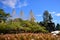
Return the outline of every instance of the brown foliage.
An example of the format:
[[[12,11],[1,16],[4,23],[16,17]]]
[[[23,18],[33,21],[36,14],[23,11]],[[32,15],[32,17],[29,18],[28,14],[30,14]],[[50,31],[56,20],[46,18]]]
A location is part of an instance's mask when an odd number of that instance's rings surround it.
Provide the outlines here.
[[[0,35],[0,40],[60,40],[60,36],[56,35],[53,35],[49,33],[45,34],[47,33],[42,34],[44,33],[36,33],[38,34],[34,33],[22,33],[18,34],[7,34],[3,35],[5,34]]]

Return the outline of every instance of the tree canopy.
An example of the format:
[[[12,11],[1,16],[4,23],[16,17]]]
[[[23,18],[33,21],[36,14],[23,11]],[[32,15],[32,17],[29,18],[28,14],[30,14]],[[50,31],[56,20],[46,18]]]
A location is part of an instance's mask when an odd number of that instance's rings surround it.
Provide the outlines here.
[[[9,13],[6,13],[3,9],[0,9],[0,32],[6,32],[7,33],[8,30],[8,33],[13,31],[13,32],[32,32],[33,33],[43,32],[44,34],[45,32],[50,32],[53,31],[55,29],[55,23],[52,22],[52,20],[53,18],[52,18],[52,15],[47,10],[46,11],[44,11],[44,13],[43,13],[43,21],[39,23],[35,22],[35,18],[32,10],[30,11],[30,21],[29,20],[23,20],[22,18],[14,18],[14,19],[11,19],[7,21],[7,20],[11,16]],[[56,28],[57,30],[60,30],[60,24],[57,24]],[[23,15],[23,11],[21,11],[21,17]],[[12,12],[15,13],[15,11]],[[2,21],[3,21],[3,24]],[[7,21],[7,22],[6,21]]]
[[[10,14],[3,11],[5,10],[1,9],[0,10],[0,22],[3,22],[1,21],[5,22],[6,21],[9,16],[10,18]]]

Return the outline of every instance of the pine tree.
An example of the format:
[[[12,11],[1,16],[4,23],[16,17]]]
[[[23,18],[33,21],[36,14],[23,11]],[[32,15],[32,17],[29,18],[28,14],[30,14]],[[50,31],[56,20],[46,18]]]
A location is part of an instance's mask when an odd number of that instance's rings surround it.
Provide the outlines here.
[[[23,17],[24,13],[21,9],[20,14],[21,19],[23,19]]]
[[[43,14],[43,20],[44,26],[47,26],[47,24],[49,21],[49,12],[47,11],[46,10]]]
[[[34,19],[34,15],[31,9],[30,14],[30,21],[33,22],[34,22],[35,18]]]
[[[49,22],[51,23],[53,18],[52,17],[50,13],[49,15]]]
[[[1,23],[6,22],[7,18],[10,17],[10,14],[3,11],[5,10],[1,9],[0,10],[0,22],[3,22]]]
[[[56,26],[56,30],[60,30],[60,25],[59,22]]]
[[[43,21],[42,25],[44,25],[49,32],[56,30],[55,29],[55,25],[52,21],[53,18],[52,18],[51,14],[47,11],[45,11],[43,15]]]
[[[44,22],[48,22],[49,18],[49,12],[47,11],[46,10],[43,14],[43,20]]]
[[[12,15],[13,17],[16,13],[16,10],[14,8],[12,11]]]

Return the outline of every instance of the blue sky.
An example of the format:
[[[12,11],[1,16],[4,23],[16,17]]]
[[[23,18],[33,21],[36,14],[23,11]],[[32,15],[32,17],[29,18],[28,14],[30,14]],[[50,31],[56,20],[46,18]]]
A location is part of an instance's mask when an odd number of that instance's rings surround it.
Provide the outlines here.
[[[27,19],[29,19],[29,13],[32,8],[36,21],[42,21],[44,19],[42,17],[45,10],[48,10],[49,12],[49,14],[50,12],[53,18],[53,22],[58,23],[60,23],[60,0],[0,0],[0,8],[4,9],[5,11],[6,12],[11,14],[12,16],[12,11],[14,8],[16,12],[17,13],[13,15],[13,18],[20,17],[20,12],[22,9],[24,13],[24,17],[22,18]]]

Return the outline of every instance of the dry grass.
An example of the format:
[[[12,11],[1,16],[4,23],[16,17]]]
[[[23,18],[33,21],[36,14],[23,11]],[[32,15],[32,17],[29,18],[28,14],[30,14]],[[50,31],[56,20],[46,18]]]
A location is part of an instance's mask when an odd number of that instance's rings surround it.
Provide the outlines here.
[[[37,33],[22,33],[18,34],[8,34],[2,35],[4,34],[0,35],[0,40],[60,40],[60,36],[57,35],[55,36],[49,33],[47,34],[39,33],[35,34]]]

